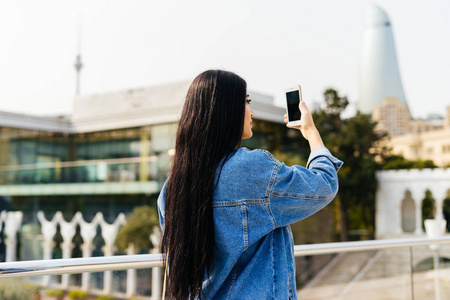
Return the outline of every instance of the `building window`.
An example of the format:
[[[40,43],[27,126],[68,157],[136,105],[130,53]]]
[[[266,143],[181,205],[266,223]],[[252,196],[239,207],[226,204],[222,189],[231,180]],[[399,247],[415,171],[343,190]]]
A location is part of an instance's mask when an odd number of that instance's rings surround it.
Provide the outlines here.
[[[450,152],[450,145],[448,144],[446,145],[442,145],[442,151],[443,153],[447,153]]]

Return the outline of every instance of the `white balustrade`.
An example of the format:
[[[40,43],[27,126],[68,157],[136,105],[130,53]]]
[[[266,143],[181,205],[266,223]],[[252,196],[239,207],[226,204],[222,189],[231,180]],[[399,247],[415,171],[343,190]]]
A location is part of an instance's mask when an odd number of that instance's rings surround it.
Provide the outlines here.
[[[72,250],[74,246],[72,241],[76,233],[76,227],[78,223],[78,220],[81,214],[75,214],[75,215],[70,222],[65,221],[61,214],[60,222],[61,236],[63,237],[63,241],[61,245],[62,251],[62,258],[65,259],[71,258]],[[61,284],[62,288],[67,288],[69,285],[69,274],[63,274]]]
[[[97,233],[97,229],[99,222],[100,217],[101,219],[101,213],[97,213],[91,222],[91,223],[86,222],[79,211],[75,215],[79,214],[78,220],[80,227],[80,234],[83,240],[83,244],[81,245],[82,255],[84,258],[91,257],[94,249],[93,241]],[[90,277],[90,273],[82,273],[82,284],[81,286],[82,290],[87,291],[89,288]]]
[[[51,220],[47,220],[43,212],[39,211],[37,214],[38,221],[40,222],[43,239],[43,260],[51,260],[55,244],[53,240],[57,232],[58,225],[60,226],[61,234],[63,240],[61,244],[62,252],[62,259],[71,258],[74,245],[72,241],[76,233],[77,224],[80,226],[80,234],[84,242],[80,247],[84,258],[92,257],[92,254],[95,247],[93,242],[97,234],[97,229],[99,225],[101,229],[101,235],[106,243],[103,248],[104,256],[113,256],[115,249],[114,244],[119,228],[127,222],[124,213],[119,214],[112,224],[106,222],[101,212],[97,213],[90,223],[85,221],[81,212],[77,212],[70,222],[66,221],[60,211],[57,211]],[[4,231],[7,237],[5,241],[6,245],[6,261],[11,262],[16,260],[15,256],[17,241],[16,235],[20,228],[23,216],[22,212],[10,212],[2,211],[0,214],[0,227],[5,224]],[[157,300],[161,299],[161,268],[152,268],[151,300]],[[137,276],[135,269],[127,269],[126,297],[136,296]],[[155,227],[152,234],[149,237],[154,246],[150,253],[159,253],[159,244],[161,240],[161,232],[159,227]],[[112,290],[112,271],[104,271],[104,277],[103,294],[111,294]],[[90,273],[83,273],[81,287],[85,291],[89,291],[90,287]],[[62,276],[61,288],[69,288],[69,273]],[[127,250],[127,255],[132,255],[136,252],[133,244],[130,244]],[[49,286],[50,282],[50,276],[43,276],[42,285]]]
[[[52,255],[55,244],[53,241],[53,239],[57,231],[57,226],[62,216],[61,212],[57,211],[51,221],[48,221],[45,217],[43,212],[39,211],[37,214],[38,219],[41,224],[41,231],[44,238],[43,247],[43,259],[45,260],[52,259]],[[42,283],[44,286],[48,286],[50,283],[50,276],[44,276]]]
[[[450,189],[450,169],[437,168],[435,169],[427,169],[397,170],[381,171],[377,172],[378,188],[376,195],[376,238],[388,238],[404,234],[403,230],[401,226],[403,217],[402,204],[405,198],[410,196],[413,200],[415,225],[414,234],[419,235],[425,234],[422,228],[423,221],[422,218],[422,202],[426,195],[426,190],[430,191],[435,201],[436,219],[443,219],[443,210],[444,202]]]
[[[23,213],[19,211],[14,212],[10,212],[4,213],[2,211],[2,218],[5,224],[4,231],[6,237],[5,241],[6,249],[6,262],[12,262],[17,260],[16,254],[17,244],[17,234],[20,229],[22,222],[23,217]]]
[[[119,214],[115,221],[111,224],[107,223],[103,218],[103,214],[99,213],[100,216],[98,221],[102,231],[102,236],[105,242],[103,250],[105,256],[112,256],[114,253],[114,241],[119,229],[125,222],[125,215],[122,213]],[[104,277],[103,294],[110,294],[112,290],[112,271],[104,271]]]

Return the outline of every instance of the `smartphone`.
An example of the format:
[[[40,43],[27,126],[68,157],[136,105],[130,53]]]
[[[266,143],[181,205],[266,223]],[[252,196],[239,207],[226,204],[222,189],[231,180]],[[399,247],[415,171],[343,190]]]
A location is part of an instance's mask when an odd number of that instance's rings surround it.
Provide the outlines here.
[[[293,87],[285,89],[286,95],[286,106],[288,118],[288,126],[296,126],[301,125],[301,113],[299,109],[299,104],[302,99],[301,91],[301,87],[302,86],[298,85]]]

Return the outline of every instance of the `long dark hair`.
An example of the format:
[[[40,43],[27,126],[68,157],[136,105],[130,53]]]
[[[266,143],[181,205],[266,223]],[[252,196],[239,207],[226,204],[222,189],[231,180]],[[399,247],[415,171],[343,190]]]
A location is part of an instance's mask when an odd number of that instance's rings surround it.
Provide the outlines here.
[[[215,185],[215,172],[220,163],[229,158],[240,143],[243,130],[245,112],[246,82],[234,73],[220,70],[210,70],[202,73],[196,77],[189,88],[177,131],[174,159],[165,193],[165,220],[161,251],[166,254],[166,258],[169,266],[167,290],[169,298],[180,299],[193,299],[197,297],[202,298],[202,284],[206,273],[212,266],[214,246],[214,228],[212,202],[213,193]]]

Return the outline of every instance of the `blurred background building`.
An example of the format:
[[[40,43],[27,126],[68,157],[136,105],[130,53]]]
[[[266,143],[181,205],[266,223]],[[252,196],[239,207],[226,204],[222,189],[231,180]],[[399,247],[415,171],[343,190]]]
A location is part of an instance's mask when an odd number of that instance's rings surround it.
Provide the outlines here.
[[[0,112],[0,211],[5,209],[24,212],[23,224],[38,224],[36,214],[41,209],[49,218],[57,211],[61,211],[68,220],[79,210],[87,219],[92,219],[98,211],[102,212],[108,222],[112,222],[120,212],[129,212],[136,206],[145,204],[154,206],[161,187],[167,177],[174,146],[177,121],[181,112],[183,102],[190,82],[179,82],[159,86],[87,96],[75,99],[73,114],[69,116],[50,118],[4,112]],[[249,91],[255,116],[254,137],[243,144],[247,146],[273,150],[281,144],[280,139],[289,138],[283,121],[284,109],[273,105],[273,97]]]
[[[391,22],[386,12],[375,4],[367,5],[366,18],[366,28],[364,34],[361,62],[360,79],[360,96],[358,107],[360,112],[372,115],[372,119],[377,122],[377,131],[388,133],[389,139],[388,143],[394,154],[401,155],[410,160],[433,160],[435,164],[442,167],[450,165],[450,107],[447,107],[445,119],[439,115],[432,115],[425,119],[414,119],[410,112],[403,88],[400,74]]]
[[[0,211],[5,211],[0,218],[0,224],[6,241],[17,235],[17,252],[16,256],[19,260],[123,254],[134,254],[134,247],[119,250],[112,241],[117,234],[107,227],[115,221],[117,227],[123,226],[124,218],[137,206],[148,205],[154,210],[159,192],[168,175],[174,148],[176,129],[185,96],[190,82],[184,81],[143,88],[80,96],[80,75],[83,65],[80,51],[75,60],[76,78],[76,96],[70,116],[42,117],[0,111]],[[410,112],[401,79],[391,21],[385,11],[372,3],[368,8],[361,59],[359,112],[371,115],[373,120],[378,122],[377,131],[386,132],[393,152],[411,160],[430,159],[440,166],[450,165],[450,106],[445,117],[433,115],[426,119],[414,119]],[[448,222],[450,201],[447,196],[449,174],[446,170],[378,171],[378,187],[375,206],[375,238],[424,236],[423,220],[431,217],[432,208]],[[397,286],[402,281],[393,276],[408,274],[409,267],[427,270],[430,265],[428,249],[414,250],[415,263],[405,260],[411,255],[409,248],[393,251],[365,251],[361,253],[297,258],[297,281],[302,299],[318,299],[315,288],[331,283],[339,296],[348,295],[360,280],[367,289],[367,282],[387,278]],[[274,97],[249,90],[255,115],[253,139],[243,141],[243,147],[267,149],[288,165],[302,163],[300,132],[286,129],[282,121],[284,109],[274,105]],[[128,271],[114,274],[114,282],[108,273],[95,273],[87,281],[85,276],[74,275],[44,280],[43,285],[47,287],[59,281],[58,287],[80,287],[98,293],[120,292],[124,294],[156,295],[158,290],[148,283],[159,276],[143,272],[128,275]],[[296,244],[328,242],[339,227],[339,200],[315,215],[292,227]],[[18,234],[5,234],[7,217],[15,212],[23,214],[16,218]],[[369,239],[372,231],[354,226],[349,231],[350,239]],[[151,251],[158,252],[159,241],[154,231]],[[0,239],[0,258],[5,261],[4,257],[6,243]],[[320,110],[320,104],[311,100],[309,104],[311,110]],[[137,274],[138,280],[132,285],[127,282]],[[92,234],[90,240],[82,234],[90,229]],[[357,166],[340,172],[356,172]],[[327,286],[326,299],[330,298],[330,290]],[[383,284],[376,292],[387,289]],[[108,243],[107,232],[112,232]],[[48,230],[50,222],[54,231]]]

